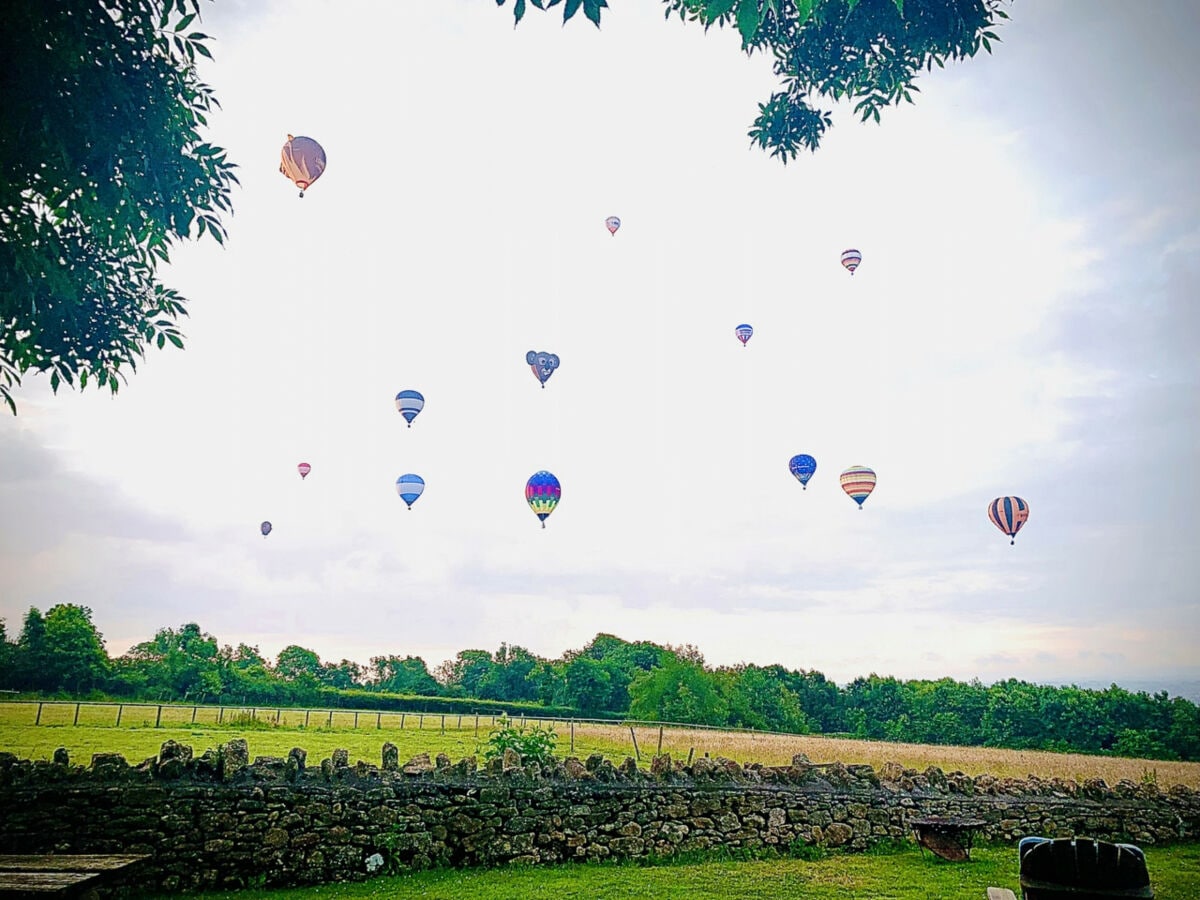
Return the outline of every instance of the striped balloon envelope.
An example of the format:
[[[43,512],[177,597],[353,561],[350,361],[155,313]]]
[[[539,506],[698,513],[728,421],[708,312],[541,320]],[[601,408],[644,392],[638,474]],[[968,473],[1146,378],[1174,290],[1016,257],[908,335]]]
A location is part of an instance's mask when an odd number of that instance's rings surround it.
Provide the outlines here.
[[[305,479],[310,472],[312,467],[309,463],[305,462],[298,463],[297,469],[302,479]]]
[[[841,264],[853,275],[856,269],[862,261],[862,255],[857,249],[848,249],[841,254]]]
[[[424,396],[415,390],[403,390],[397,394],[395,398],[396,408],[405,419],[409,428],[416,415],[424,408]]]
[[[557,478],[550,472],[542,470],[537,472],[528,479],[525,491],[526,500],[545,528],[545,520],[556,507],[561,497],[561,487]]]
[[[754,330],[753,327],[748,324],[740,324],[735,329],[735,334],[739,341],[745,346],[753,334]]]
[[[605,224],[611,235],[615,236],[616,231],[620,228],[621,224],[620,218],[616,216],[610,216],[605,220]]]
[[[1015,536],[1026,522],[1029,515],[1029,508],[1027,503],[1021,498],[1014,496],[1005,496],[993,500],[988,507],[989,520],[1006,535],[1011,537],[1010,544],[1015,544]]]
[[[398,477],[396,483],[397,492],[402,500],[406,503],[407,508],[411,510],[412,505],[423,493],[425,486],[425,482],[420,476],[409,473]]]
[[[863,466],[853,466],[841,472],[840,480],[843,490],[859,505],[860,511],[865,500],[871,493],[876,485],[876,473],[871,468]]]

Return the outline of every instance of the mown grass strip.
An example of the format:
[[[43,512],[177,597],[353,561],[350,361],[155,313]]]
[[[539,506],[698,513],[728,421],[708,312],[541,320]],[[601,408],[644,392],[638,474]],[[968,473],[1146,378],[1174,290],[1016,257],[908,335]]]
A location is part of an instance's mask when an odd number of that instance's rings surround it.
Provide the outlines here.
[[[392,898],[396,900],[604,900],[621,898],[667,900],[776,900],[787,897],[824,900],[983,900],[988,886],[1008,887],[1019,893],[1016,850],[1010,847],[978,846],[967,863],[949,863],[913,848],[861,854],[833,854],[817,860],[785,859],[758,861],[718,860],[656,864],[583,864],[474,870],[435,870],[354,883],[279,890],[249,889],[230,892],[210,892],[191,895],[204,900],[315,900],[327,898]],[[1147,848],[1147,859],[1157,900],[1196,900],[1200,895],[1200,844]]]

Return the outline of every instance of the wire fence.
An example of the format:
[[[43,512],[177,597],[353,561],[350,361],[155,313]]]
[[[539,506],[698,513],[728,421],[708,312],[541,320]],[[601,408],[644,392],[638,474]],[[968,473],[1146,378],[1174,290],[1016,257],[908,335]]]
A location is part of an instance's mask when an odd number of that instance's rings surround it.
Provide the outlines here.
[[[516,728],[551,727],[569,733],[571,748],[574,752],[576,726],[611,729],[628,734],[636,758],[641,759],[647,737],[653,743],[657,731],[656,753],[661,752],[667,730],[742,734],[753,737],[794,737],[798,735],[744,728],[627,719],[622,721],[581,717],[542,717],[497,713],[438,713],[247,705],[203,705],[104,701],[0,700],[0,725],[29,726],[182,728],[199,726],[345,729],[457,731],[486,736],[504,722]],[[643,745],[638,743],[638,731],[642,732]]]

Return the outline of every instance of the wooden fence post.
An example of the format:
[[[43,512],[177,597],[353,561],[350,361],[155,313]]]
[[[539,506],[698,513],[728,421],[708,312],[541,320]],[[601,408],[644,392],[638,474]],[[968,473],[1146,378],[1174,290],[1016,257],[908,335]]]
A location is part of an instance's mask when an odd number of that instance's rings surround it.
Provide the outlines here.
[[[422,713],[420,714],[419,715],[419,722],[418,726],[419,730],[423,729],[423,713]]]
[[[123,711],[123,704],[119,704],[117,717],[115,727],[120,727],[120,724]]]
[[[191,724],[195,724],[197,713],[197,707],[194,705],[191,718]]]
[[[406,714],[402,712],[401,717],[400,729],[403,730],[405,721]]]
[[[332,723],[333,712],[332,708],[329,712],[327,727],[332,728]]]
[[[381,729],[381,713],[377,711],[377,730]]]
[[[162,706],[158,704],[156,717],[155,728],[160,728]]]
[[[277,712],[275,720],[275,724],[279,726],[281,715],[281,709],[277,709]]]
[[[307,728],[309,724],[309,717],[312,710],[306,710],[305,713],[304,727]]]
[[[359,720],[359,712],[355,710],[354,717],[354,728],[357,729]]]
[[[635,751],[635,756],[638,761],[640,761],[640,753],[636,739],[636,734],[635,734],[633,726],[629,726],[634,747]]]
[[[658,744],[656,754],[656,756],[661,756],[663,739],[663,733],[664,729],[662,725],[660,725],[658,740]]]
[[[81,704],[77,702],[76,705],[73,723],[73,727],[78,725],[78,721],[80,709]]]
[[[689,766],[692,764],[694,752],[694,747],[689,748],[689,753],[687,763]]]
[[[38,703],[37,715],[35,721],[35,725],[39,725],[43,707],[43,704],[40,700]]]
[[[441,733],[444,734],[445,730],[445,716],[443,713],[441,716]]]
[[[223,717],[224,707],[219,705],[219,711],[218,724],[223,724]]]
[[[573,718],[570,723],[570,751],[573,756],[575,752],[575,723]]]

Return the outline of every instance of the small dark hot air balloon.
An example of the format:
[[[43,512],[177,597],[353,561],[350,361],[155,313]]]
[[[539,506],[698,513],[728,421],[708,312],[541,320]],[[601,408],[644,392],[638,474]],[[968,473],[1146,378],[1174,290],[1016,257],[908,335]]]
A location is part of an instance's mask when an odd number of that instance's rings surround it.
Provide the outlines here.
[[[271,522],[267,521],[263,521],[260,526],[261,535],[265,538],[272,530],[272,526]]]
[[[806,490],[806,486],[816,469],[816,461],[811,455],[805,454],[799,454],[792,457],[789,463],[789,470],[794,477],[801,483],[802,488]]]

